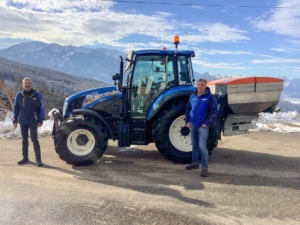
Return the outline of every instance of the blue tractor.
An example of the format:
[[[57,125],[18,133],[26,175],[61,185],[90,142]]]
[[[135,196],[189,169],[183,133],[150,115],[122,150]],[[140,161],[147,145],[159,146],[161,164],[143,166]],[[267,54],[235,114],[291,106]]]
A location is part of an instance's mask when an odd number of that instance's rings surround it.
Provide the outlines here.
[[[55,120],[53,134],[55,149],[61,159],[72,165],[89,165],[102,157],[107,148],[109,138],[118,142],[118,147],[127,147],[131,145],[147,145],[154,142],[160,153],[166,158],[174,162],[186,163],[191,161],[191,140],[189,129],[185,127],[185,108],[191,93],[195,90],[192,63],[191,58],[195,56],[194,51],[178,51],[179,37],[174,37],[175,50],[152,50],[130,51],[126,59],[127,63],[124,69],[122,56],[119,73],[114,75],[115,86],[98,88],[81,92],[66,98],[62,111],[54,113]],[[210,140],[209,150],[211,150],[216,146],[218,138],[215,134]],[[126,80],[122,81],[125,76]]]

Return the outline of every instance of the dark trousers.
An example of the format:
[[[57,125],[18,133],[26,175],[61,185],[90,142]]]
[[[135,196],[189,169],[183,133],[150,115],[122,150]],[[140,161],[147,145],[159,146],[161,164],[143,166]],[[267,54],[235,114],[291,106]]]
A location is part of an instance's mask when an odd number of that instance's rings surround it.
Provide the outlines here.
[[[37,133],[38,133],[38,128],[37,124],[20,124],[22,139],[22,148],[23,158],[29,159],[28,158],[28,145],[29,147],[28,138],[28,130],[30,130],[31,140],[33,142],[33,146],[36,158],[37,159],[41,160],[40,146]]]

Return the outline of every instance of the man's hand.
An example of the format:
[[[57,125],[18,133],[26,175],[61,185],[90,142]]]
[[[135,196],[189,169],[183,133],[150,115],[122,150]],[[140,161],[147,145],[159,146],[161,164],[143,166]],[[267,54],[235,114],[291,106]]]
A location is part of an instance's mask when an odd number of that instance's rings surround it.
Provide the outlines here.
[[[17,126],[17,123],[13,123],[13,125],[16,129]]]
[[[208,126],[206,124],[202,124],[202,127],[207,128]]]
[[[190,128],[191,124],[192,123],[188,123],[187,122],[186,127]]]
[[[42,123],[38,123],[38,127],[41,127],[43,124]]]

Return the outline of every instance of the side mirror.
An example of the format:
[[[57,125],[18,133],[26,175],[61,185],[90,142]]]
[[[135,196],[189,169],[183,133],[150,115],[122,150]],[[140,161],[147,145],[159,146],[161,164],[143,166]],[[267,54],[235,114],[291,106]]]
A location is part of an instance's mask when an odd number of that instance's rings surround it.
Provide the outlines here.
[[[114,81],[114,85],[116,86],[117,90],[121,91],[119,90],[121,90],[122,82],[121,84],[122,76],[118,73],[116,73],[116,74],[112,76],[112,78]]]
[[[121,80],[121,75],[118,73],[116,73],[116,74],[112,76],[112,80],[117,81],[117,80]]]

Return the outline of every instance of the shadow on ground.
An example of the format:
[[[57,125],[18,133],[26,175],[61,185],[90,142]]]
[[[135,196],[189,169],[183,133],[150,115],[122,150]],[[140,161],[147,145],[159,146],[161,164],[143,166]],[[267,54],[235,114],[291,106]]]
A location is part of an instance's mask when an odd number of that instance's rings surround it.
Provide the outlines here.
[[[210,159],[210,167],[213,171],[209,177],[205,178],[200,178],[200,170],[188,171],[184,169],[185,165],[179,164],[175,164],[163,158],[157,150],[150,150],[130,149],[121,153],[117,147],[109,147],[109,149],[103,157],[96,163],[90,166],[78,167],[73,166],[71,170],[45,165],[45,168],[53,169],[70,174],[79,179],[95,182],[136,191],[148,194],[167,196],[192,204],[199,205],[206,207],[214,207],[210,203],[187,197],[181,194],[181,190],[201,190],[205,188],[205,183],[220,183],[228,185],[263,186],[272,186],[300,190],[300,158],[295,158],[279,156],[268,154],[250,152],[244,150],[216,149]],[[286,172],[298,173],[299,177],[285,177]],[[253,171],[259,171],[259,173],[248,173],[246,175],[238,171]],[[229,172],[224,169],[221,168],[229,168]],[[231,174],[230,169],[236,171]],[[219,168],[219,170],[213,168],[215,167]],[[266,171],[269,171],[270,177]]]

